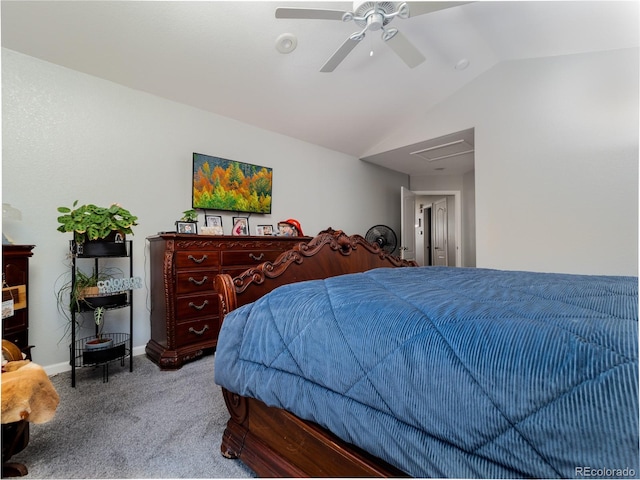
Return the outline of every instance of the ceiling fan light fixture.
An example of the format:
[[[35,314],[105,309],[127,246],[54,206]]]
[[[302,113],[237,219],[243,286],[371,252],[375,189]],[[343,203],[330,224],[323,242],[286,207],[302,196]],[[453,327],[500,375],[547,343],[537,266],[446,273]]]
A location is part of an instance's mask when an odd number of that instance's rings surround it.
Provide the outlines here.
[[[382,36],[382,40],[386,42],[393,38],[398,32],[398,28],[390,28],[383,30]]]
[[[376,31],[381,29],[384,23],[384,16],[378,13],[372,13],[374,14],[370,14],[367,18],[367,25],[369,29],[369,30]]]
[[[366,30],[364,30],[360,32],[355,32],[351,35],[350,35],[349,39],[356,42],[359,42],[365,38],[365,34]]]
[[[354,12],[353,21],[358,25],[362,27],[366,27],[372,30],[377,29],[388,24],[395,17],[394,10],[395,8],[393,2],[381,2],[365,1],[360,3],[356,2],[354,4]],[[375,28],[376,24],[380,24],[380,27]]]
[[[280,53],[285,54],[290,53],[296,49],[297,45],[297,39],[294,34],[288,33],[284,33],[277,38],[276,43],[276,48]]]
[[[398,7],[397,14],[398,17],[404,19],[408,19],[410,16],[410,11],[409,7],[406,2],[404,3],[403,3]]]

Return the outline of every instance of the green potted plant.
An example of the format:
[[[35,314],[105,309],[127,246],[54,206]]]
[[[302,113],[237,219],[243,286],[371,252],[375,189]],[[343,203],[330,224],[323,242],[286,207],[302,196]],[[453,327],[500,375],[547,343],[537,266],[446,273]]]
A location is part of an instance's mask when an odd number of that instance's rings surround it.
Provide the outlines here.
[[[96,325],[97,331],[95,338],[92,338],[86,341],[84,346],[85,350],[105,349],[111,347],[113,344],[113,339],[108,337],[102,337],[102,331],[104,323],[103,320],[105,309],[105,307],[97,307],[94,311],[94,321]]]
[[[196,209],[191,209],[183,212],[182,216],[176,223],[176,231],[179,233],[197,234],[197,223],[198,215]]]
[[[127,300],[127,293],[122,293],[101,295],[98,290],[98,282],[119,276],[123,273],[117,268],[106,268],[96,271],[94,269],[90,275],[78,269],[75,274],[75,283],[73,283],[71,276],[67,273],[61,275],[56,283],[56,294],[58,311],[69,321],[69,325],[72,320],[71,312],[79,313],[77,312],[94,310],[94,319],[95,321],[96,310],[102,309],[101,312],[104,312],[104,308],[120,306],[126,304]]]
[[[71,289],[71,303],[70,308],[74,308],[76,312],[88,309],[96,309],[100,307],[111,307],[123,305],[127,301],[126,293],[116,293],[100,294],[98,286],[99,282],[113,278],[115,272],[121,273],[120,269],[111,268],[98,271],[94,270],[90,276],[80,270],[76,270],[75,288]]]
[[[87,256],[114,255],[126,255],[126,246],[124,242],[126,234],[133,234],[132,227],[136,225],[138,218],[126,209],[117,204],[113,204],[108,207],[99,207],[93,204],[88,204],[77,206],[78,202],[76,199],[71,208],[62,206],[56,209],[61,215],[57,219],[60,224],[56,230],[64,233],[73,232],[73,241],[74,253]]]
[[[183,212],[183,216],[181,217],[180,221],[187,222],[197,222],[198,219],[198,215],[196,210],[195,209],[191,209]]]

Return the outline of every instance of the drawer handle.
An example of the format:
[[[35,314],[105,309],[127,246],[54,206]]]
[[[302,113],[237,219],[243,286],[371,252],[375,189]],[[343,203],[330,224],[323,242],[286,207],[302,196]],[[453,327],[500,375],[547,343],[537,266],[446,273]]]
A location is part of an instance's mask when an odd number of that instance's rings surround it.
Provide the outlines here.
[[[196,330],[192,327],[189,328],[189,332],[192,333],[193,333],[199,336],[203,335],[209,328],[209,327],[206,323],[202,329],[203,330],[198,331]]]
[[[263,259],[264,257],[264,252],[257,256],[252,253],[249,253],[249,257],[255,261],[259,261]]]
[[[200,305],[196,305],[192,302],[189,303],[189,307],[193,308],[197,310],[201,310],[209,303],[208,300],[206,300]]]
[[[195,258],[193,255],[189,255],[188,258],[189,259],[198,264],[199,264],[206,260],[209,257],[205,254],[199,259]]]
[[[193,277],[189,277],[189,281],[199,286],[203,285],[208,279],[207,275],[206,277],[205,275],[204,278],[200,281],[195,280]]]

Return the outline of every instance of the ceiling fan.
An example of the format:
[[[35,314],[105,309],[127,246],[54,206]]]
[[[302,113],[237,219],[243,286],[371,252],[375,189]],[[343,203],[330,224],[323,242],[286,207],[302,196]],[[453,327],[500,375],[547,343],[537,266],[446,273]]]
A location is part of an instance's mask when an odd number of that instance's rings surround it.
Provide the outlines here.
[[[389,2],[355,1],[353,11],[346,11],[323,9],[287,7],[276,8],[275,18],[338,20],[345,22],[354,22],[361,30],[351,34],[322,67],[320,72],[332,72],[358,44],[365,36],[367,31],[382,31],[382,40],[412,69],[426,60],[423,55],[397,28],[387,26],[396,17],[406,19],[432,12],[461,5],[468,2]]]

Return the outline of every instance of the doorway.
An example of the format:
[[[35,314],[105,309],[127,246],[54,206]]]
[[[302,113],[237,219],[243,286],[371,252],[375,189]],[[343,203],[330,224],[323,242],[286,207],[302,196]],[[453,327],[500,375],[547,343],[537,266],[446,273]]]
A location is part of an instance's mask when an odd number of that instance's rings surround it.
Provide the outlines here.
[[[431,257],[434,266],[450,266],[449,261],[448,246],[449,242],[448,235],[448,217],[447,198],[445,197],[433,203],[432,227],[430,230],[430,247],[433,253]]]
[[[432,214],[433,204],[428,204],[430,205],[425,205],[422,211],[422,220],[424,239],[424,254],[423,252],[424,264],[426,266],[430,266],[433,264],[432,241]]]
[[[403,258],[416,261],[420,265],[435,265],[462,266],[462,196],[460,191],[412,191],[402,187],[401,244]]]
[[[363,160],[385,166],[387,161],[398,167],[402,166],[409,175],[409,185],[411,189],[403,188],[402,194],[400,248],[404,258],[415,260],[420,264],[435,263],[433,243],[430,239],[431,259],[424,249],[424,229],[432,226],[435,210],[431,208],[431,222],[424,218],[424,206],[434,202],[418,201],[417,197],[424,195],[452,196],[452,200],[447,202],[447,211],[449,218],[447,229],[447,264],[457,266],[476,267],[475,220],[475,128],[468,129],[434,138],[364,158]],[[412,203],[414,211],[411,216]]]
[[[415,260],[421,265],[430,266],[459,266],[462,264],[456,262],[456,251],[461,247],[456,234],[456,211],[455,206],[456,202],[455,195],[424,195],[416,194],[416,209],[417,227],[415,233],[416,256]]]

